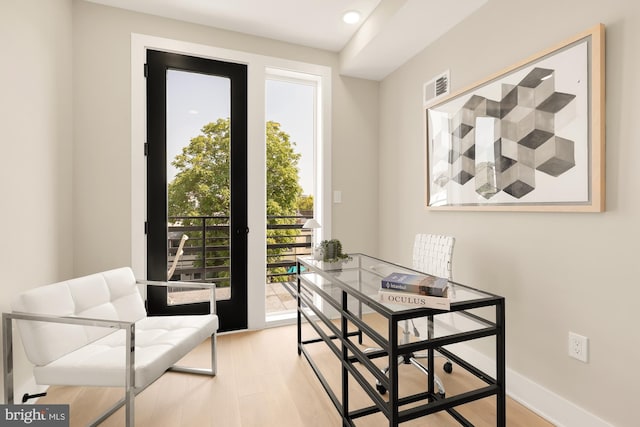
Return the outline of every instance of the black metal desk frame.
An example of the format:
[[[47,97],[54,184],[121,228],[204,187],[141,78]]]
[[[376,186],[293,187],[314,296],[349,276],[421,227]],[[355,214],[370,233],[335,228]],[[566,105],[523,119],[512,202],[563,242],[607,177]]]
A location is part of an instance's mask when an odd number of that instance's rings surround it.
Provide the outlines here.
[[[484,297],[458,302],[452,300],[450,312],[456,312],[487,325],[480,329],[438,337],[433,336],[433,317],[443,311],[426,308],[409,308],[402,310],[393,310],[355,288],[336,279],[330,272],[314,267],[314,262],[308,257],[297,257],[297,332],[298,354],[304,355],[342,418],[344,426],[355,426],[354,420],[378,412],[383,413],[393,427],[410,420],[445,410],[463,426],[474,425],[458,412],[454,407],[491,396],[496,395],[496,426],[502,427],[506,425],[505,362],[505,302],[503,297],[458,284],[456,286],[483,293]],[[485,382],[487,386],[442,399],[435,391],[434,376],[434,355],[436,351]],[[400,355],[424,350],[428,352],[428,375],[426,391],[403,397],[398,396],[398,367],[395,362]],[[442,346],[491,336],[495,336],[496,362],[496,374],[494,378],[478,369]],[[341,362],[341,399],[337,397],[305,346],[323,341]],[[398,323],[404,320],[426,316],[429,326],[427,340],[398,345]],[[354,410],[349,409],[349,376],[353,377],[375,404],[371,406]],[[388,337],[382,336],[362,319],[362,307],[363,303],[388,321]],[[316,295],[340,313],[340,327],[333,323],[313,302],[312,295]],[[315,274],[340,289],[341,302],[308,279],[308,273]],[[389,393],[387,402],[356,367],[356,363],[364,366]],[[366,353],[350,339],[356,337],[361,345],[363,332],[374,341],[381,350]],[[466,310],[492,306],[495,310],[495,323]],[[302,340],[302,320],[303,316],[320,338]],[[384,375],[371,359],[387,356],[389,369],[388,375]],[[353,254],[358,266],[345,268],[362,269],[360,258],[364,257],[390,265],[394,264],[361,254]],[[354,313],[348,306],[348,297],[358,300],[359,309]],[[331,333],[328,334],[316,324],[315,320],[320,320]],[[406,409],[402,406],[421,401],[426,402]],[[354,324],[357,330],[348,330],[349,323]],[[408,271],[407,267],[397,266]]]

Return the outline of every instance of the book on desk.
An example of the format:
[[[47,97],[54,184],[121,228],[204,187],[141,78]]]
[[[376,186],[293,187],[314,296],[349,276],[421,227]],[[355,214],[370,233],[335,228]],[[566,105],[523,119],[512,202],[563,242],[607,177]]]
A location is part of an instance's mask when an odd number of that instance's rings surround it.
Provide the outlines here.
[[[448,279],[428,275],[424,275],[403,273],[392,273],[381,280],[381,287],[378,293],[380,301],[384,303],[417,307],[425,307],[446,310],[450,310],[450,299],[448,295]]]

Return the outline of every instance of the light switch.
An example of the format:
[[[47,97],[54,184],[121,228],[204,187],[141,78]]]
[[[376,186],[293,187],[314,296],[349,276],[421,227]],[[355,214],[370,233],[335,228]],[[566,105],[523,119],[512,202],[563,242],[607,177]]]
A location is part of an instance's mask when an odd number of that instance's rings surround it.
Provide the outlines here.
[[[336,203],[341,203],[342,201],[342,194],[340,190],[335,190],[333,193],[333,202]]]

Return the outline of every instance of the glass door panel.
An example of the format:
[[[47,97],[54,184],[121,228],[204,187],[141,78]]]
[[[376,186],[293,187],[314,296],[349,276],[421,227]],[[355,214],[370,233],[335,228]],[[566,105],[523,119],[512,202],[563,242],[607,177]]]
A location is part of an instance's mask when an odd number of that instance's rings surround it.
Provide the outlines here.
[[[167,70],[167,152],[168,236],[168,280],[189,281],[203,281],[217,283],[217,300],[227,300],[231,298],[230,243],[230,129],[231,83],[230,78],[177,70]],[[208,292],[204,290],[188,290],[170,287],[167,297],[167,304],[172,305],[208,301]]]

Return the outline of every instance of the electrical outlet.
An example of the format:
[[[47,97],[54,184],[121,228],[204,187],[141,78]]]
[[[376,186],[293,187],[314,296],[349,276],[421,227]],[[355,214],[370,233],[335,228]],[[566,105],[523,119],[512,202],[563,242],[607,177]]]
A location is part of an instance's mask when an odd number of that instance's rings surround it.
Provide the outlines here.
[[[588,362],[588,338],[584,336],[571,332],[569,332],[568,343],[568,355],[571,357],[586,363]]]

